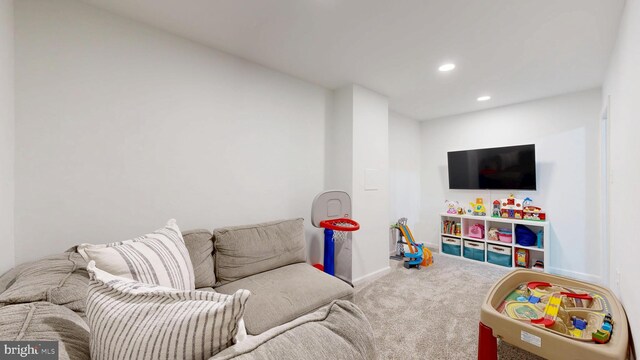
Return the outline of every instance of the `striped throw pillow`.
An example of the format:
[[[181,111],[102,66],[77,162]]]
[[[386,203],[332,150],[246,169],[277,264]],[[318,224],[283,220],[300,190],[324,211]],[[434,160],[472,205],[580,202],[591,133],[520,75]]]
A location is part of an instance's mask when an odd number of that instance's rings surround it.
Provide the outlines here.
[[[95,360],[110,359],[206,359],[234,344],[234,336],[238,333],[246,302],[251,293],[247,290],[238,290],[232,295],[203,291],[187,291],[146,284],[115,276],[98,269],[93,261],[86,266],[91,279],[88,292],[86,313],[91,335],[90,348],[91,358]]]
[[[131,279],[142,283],[153,284],[176,289],[187,290],[195,290],[195,279],[193,267],[181,233],[174,219],[170,219],[165,227],[140,237],[125,241],[99,245],[82,244],[77,247],[77,251],[82,255],[87,262],[92,260],[96,262],[96,266],[110,274]]]

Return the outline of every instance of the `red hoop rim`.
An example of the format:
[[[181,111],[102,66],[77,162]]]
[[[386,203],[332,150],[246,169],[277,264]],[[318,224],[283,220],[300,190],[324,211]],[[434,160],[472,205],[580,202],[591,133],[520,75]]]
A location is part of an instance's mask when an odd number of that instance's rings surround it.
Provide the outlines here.
[[[319,223],[320,227],[333,230],[350,232],[359,230],[360,226],[357,222],[351,219],[347,218],[340,218],[338,219],[324,220]],[[347,223],[352,226],[344,226],[336,225],[336,223]]]

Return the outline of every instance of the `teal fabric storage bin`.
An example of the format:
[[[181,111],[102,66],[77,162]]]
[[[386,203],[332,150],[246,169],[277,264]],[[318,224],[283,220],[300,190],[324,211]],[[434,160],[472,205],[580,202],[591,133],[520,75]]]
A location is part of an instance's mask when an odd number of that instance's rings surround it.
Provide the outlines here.
[[[498,265],[506,267],[512,267],[512,247],[507,247],[495,245],[490,244],[487,249],[487,262]]]
[[[465,240],[464,245],[463,256],[466,258],[478,261],[485,262],[485,250],[484,243],[475,241]]]
[[[445,237],[443,237],[442,240],[442,252],[451,255],[460,256],[461,254],[461,248],[460,239],[451,238]]]

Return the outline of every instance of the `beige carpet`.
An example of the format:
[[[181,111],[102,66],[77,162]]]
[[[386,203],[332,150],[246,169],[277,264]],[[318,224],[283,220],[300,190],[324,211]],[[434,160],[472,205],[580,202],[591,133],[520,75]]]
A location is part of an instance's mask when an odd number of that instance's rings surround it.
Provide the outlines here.
[[[355,302],[364,311],[372,325],[381,359],[477,359],[477,340],[480,305],[486,293],[493,283],[506,274],[508,270],[434,254],[434,265],[419,270],[413,269],[405,269],[400,261],[391,261],[392,271],[383,277],[357,288]],[[500,344],[499,349],[500,359],[538,359],[538,357],[506,344]]]

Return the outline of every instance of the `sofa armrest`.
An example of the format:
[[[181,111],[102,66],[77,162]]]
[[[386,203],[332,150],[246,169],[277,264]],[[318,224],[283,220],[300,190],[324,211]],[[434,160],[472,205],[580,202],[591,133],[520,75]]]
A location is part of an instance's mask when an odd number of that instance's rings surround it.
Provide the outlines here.
[[[333,358],[366,359],[378,359],[377,352],[375,346],[372,328],[363,312],[354,304],[348,301],[338,300],[315,312],[298,318],[290,322],[271,329],[259,335],[247,339],[215,355],[211,360],[244,359],[329,359]]]

